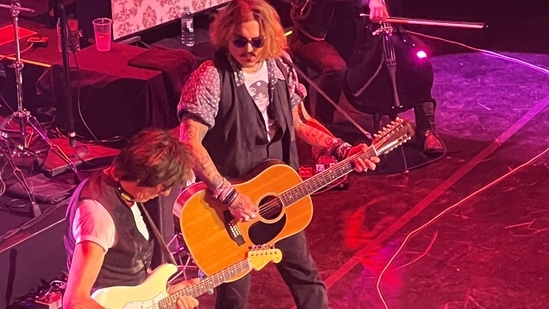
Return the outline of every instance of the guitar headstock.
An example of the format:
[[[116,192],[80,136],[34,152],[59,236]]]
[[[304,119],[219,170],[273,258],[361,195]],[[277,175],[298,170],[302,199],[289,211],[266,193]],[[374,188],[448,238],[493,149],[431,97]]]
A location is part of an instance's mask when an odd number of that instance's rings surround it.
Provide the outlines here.
[[[398,118],[398,116],[395,120],[388,124],[381,130],[376,134],[374,134],[374,139],[371,145],[375,148],[378,155],[385,154],[391,151],[397,147],[403,144],[409,140],[414,136],[414,130],[409,121],[406,119]]]
[[[250,249],[247,259],[251,267],[257,271],[261,269],[271,261],[277,263],[281,261],[282,257],[282,252],[278,249],[268,246],[255,246]]]

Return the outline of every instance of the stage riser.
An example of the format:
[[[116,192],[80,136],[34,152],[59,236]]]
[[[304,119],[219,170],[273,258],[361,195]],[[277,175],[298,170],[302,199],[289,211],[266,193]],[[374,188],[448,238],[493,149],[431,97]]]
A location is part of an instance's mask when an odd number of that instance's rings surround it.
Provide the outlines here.
[[[66,253],[63,242],[66,226],[65,216],[67,200],[55,210],[49,214],[35,225],[26,230],[20,232],[4,243],[0,244],[0,309],[4,309],[13,304],[14,300],[26,294],[32,289],[37,289],[41,284],[41,279],[49,282],[55,279],[62,279],[63,274],[66,270]],[[172,207],[178,195],[177,190],[173,190],[171,195],[167,197],[162,196],[147,203],[146,208],[157,226],[166,243],[174,236],[174,225],[172,211]],[[4,220],[9,220],[13,214],[0,215],[0,223]],[[0,229],[0,234],[7,232]],[[16,239],[22,239],[18,244]]]
[[[15,299],[24,295],[31,290],[41,286],[41,279],[48,281],[60,278],[63,272],[66,268],[66,257],[63,241],[63,236],[66,226],[65,221],[61,220],[48,226],[31,237],[20,243],[12,247],[0,252],[0,308],[6,308],[13,303]]]

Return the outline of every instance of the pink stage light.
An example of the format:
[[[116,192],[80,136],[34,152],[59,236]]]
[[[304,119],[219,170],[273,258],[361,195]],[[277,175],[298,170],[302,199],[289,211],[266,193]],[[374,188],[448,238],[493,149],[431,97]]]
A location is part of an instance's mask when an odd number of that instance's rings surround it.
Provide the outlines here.
[[[429,56],[427,56],[427,52],[423,50],[418,50],[416,53],[417,58],[420,59],[425,59]]]

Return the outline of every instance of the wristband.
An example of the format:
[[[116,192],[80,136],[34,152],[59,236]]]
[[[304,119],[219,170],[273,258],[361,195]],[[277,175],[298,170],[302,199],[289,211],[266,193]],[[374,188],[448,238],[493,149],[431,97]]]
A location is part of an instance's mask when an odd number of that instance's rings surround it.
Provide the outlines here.
[[[225,200],[234,188],[233,187],[226,179],[223,179],[223,181],[213,192],[213,197],[221,201]]]
[[[232,184],[225,179],[223,179],[223,182],[219,185],[217,187],[214,191],[213,193],[213,197],[228,206],[232,204],[236,199],[238,195],[238,193]]]
[[[238,196],[238,193],[235,189],[232,194],[225,200],[223,201],[227,206],[228,207],[232,205]]]
[[[334,143],[330,149],[327,149],[330,151],[330,155],[335,158],[339,161],[341,161],[345,159],[349,153],[349,152],[352,147],[353,146],[348,143],[344,142],[340,139],[336,139],[335,138]]]
[[[344,143],[342,144],[336,148],[335,158],[339,161],[346,159],[352,147],[353,146],[348,143]]]

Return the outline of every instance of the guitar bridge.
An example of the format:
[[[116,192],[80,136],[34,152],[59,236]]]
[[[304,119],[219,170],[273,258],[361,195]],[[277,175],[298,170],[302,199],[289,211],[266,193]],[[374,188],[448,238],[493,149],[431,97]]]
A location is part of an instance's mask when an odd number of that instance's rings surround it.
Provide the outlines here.
[[[234,219],[230,211],[226,210],[224,213],[224,217],[225,227],[230,236],[230,237],[236,244],[240,246],[244,244],[245,244],[245,242],[241,232]]]

